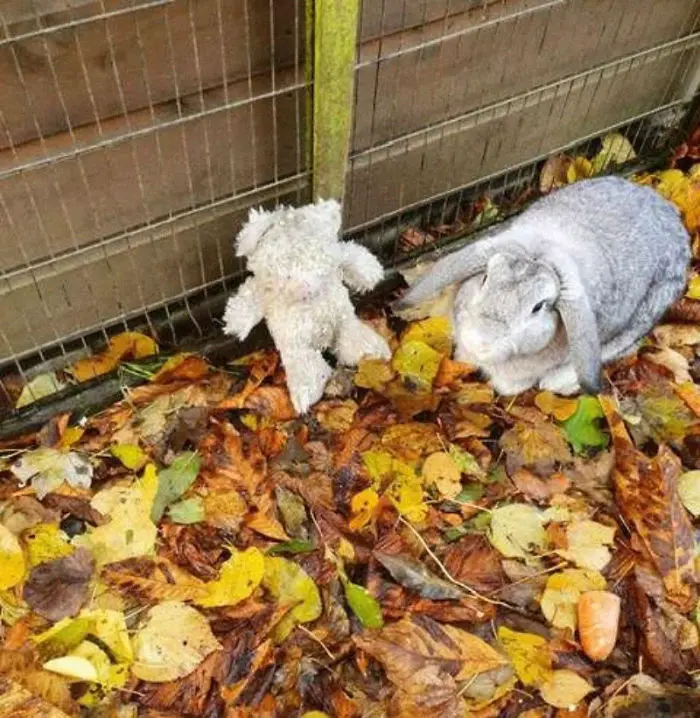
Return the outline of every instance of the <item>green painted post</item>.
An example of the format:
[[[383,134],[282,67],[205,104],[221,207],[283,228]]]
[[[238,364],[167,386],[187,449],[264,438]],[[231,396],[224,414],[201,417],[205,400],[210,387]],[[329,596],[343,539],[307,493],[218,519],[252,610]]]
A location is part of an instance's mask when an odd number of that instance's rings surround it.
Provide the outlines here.
[[[359,0],[306,0],[309,5],[313,2],[314,87],[313,92],[313,199],[336,199],[342,202],[345,186],[345,178],[349,152],[354,105],[355,62],[358,28]],[[307,18],[307,29],[312,25]]]

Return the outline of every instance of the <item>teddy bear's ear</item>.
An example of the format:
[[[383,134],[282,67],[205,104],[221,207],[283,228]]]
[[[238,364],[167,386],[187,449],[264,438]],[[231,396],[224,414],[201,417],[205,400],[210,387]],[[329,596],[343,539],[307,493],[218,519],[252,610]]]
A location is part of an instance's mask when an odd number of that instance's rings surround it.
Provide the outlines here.
[[[249,214],[248,221],[244,224],[236,240],[236,255],[240,257],[249,256],[254,252],[259,240],[266,231],[271,227],[275,220],[275,214],[262,209],[251,208]]]

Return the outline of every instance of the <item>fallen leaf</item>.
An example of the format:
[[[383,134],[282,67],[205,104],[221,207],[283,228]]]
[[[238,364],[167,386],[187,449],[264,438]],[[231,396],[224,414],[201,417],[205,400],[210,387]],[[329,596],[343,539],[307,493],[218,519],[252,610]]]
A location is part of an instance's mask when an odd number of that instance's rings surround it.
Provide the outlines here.
[[[240,494],[234,490],[214,491],[207,494],[203,499],[204,519],[208,524],[232,532],[237,532],[249,507]]]
[[[169,358],[165,363],[151,378],[152,382],[162,384],[175,381],[189,381],[194,382],[202,379],[209,374],[209,367],[205,360],[201,357],[193,354],[185,353],[181,353]]]
[[[685,508],[695,517],[700,516],[700,471],[696,470],[683,473],[678,482],[678,495]]]
[[[174,459],[168,468],[161,470],[158,475],[158,487],[152,508],[151,517],[154,522],[159,521],[167,507],[182,496],[194,482],[199,472],[200,464],[200,459],[195,452],[183,452]]]
[[[449,455],[462,473],[480,479],[485,479],[487,475],[475,457],[471,454],[455,444],[450,444],[448,448]]]
[[[70,718],[74,713],[67,713],[40,696],[28,690],[16,681],[6,676],[0,676],[0,715],[4,718],[20,718],[40,715],[44,718]],[[52,676],[57,681],[62,680],[57,677]],[[43,672],[44,676],[49,675]]]
[[[34,612],[50,621],[56,621],[77,614],[89,596],[90,581],[94,568],[94,562],[89,552],[83,548],[79,548],[69,556],[44,563],[34,568],[30,573],[24,585],[23,598]]]
[[[41,522],[22,534],[22,538],[26,548],[27,565],[31,568],[42,563],[71,555],[74,550],[65,535],[56,524]]]
[[[450,320],[446,317],[435,316],[411,324],[404,332],[401,337],[401,344],[416,341],[422,342],[437,352],[444,355],[449,356],[452,352],[452,328]]]
[[[552,679],[552,653],[546,639],[533,634],[514,631],[504,625],[498,628],[498,637],[520,680],[524,686],[540,686]]]
[[[97,493],[91,501],[91,506],[104,515],[111,517],[109,522],[97,527],[74,539],[74,544],[88,548],[94,557],[98,567],[132,557],[148,555],[154,551],[157,528],[151,519],[151,513],[158,486],[158,478],[154,465],[148,464],[145,469],[142,477],[126,485],[110,487]]]
[[[30,404],[53,394],[64,388],[66,384],[59,381],[55,372],[39,374],[35,377],[24,386],[16,403],[15,408],[19,409]]]
[[[578,400],[558,396],[549,391],[542,391],[537,394],[534,399],[535,405],[544,413],[553,417],[559,421],[565,421],[571,417],[576,411],[578,407]]]
[[[590,178],[594,173],[594,167],[590,160],[582,156],[576,156],[566,170],[566,178],[568,183],[571,184],[580,180]]]
[[[510,558],[528,558],[532,553],[544,550],[547,543],[547,538],[542,514],[538,509],[528,504],[519,504],[515,503],[494,509],[491,514],[489,538],[494,547],[504,556]]]
[[[568,440],[576,453],[581,453],[590,448],[596,449],[608,447],[609,436],[600,428],[599,423],[604,417],[604,413],[597,398],[592,396],[581,396],[578,400],[576,411],[561,424]]]
[[[391,365],[393,370],[401,377],[404,383],[423,391],[428,391],[432,388],[433,382],[439,370],[442,359],[442,355],[427,344],[421,341],[413,340],[402,343],[394,354]]]
[[[548,158],[541,169],[539,179],[539,189],[542,194],[546,194],[555,189],[566,185],[568,181],[567,178],[567,171],[572,162],[571,158],[565,155],[556,155]]]
[[[317,404],[314,409],[315,416],[321,426],[326,430],[330,432],[344,432],[350,429],[353,423],[358,407],[356,402],[350,399],[338,400],[324,401]]]
[[[51,659],[43,664],[44,669],[73,679],[77,681],[81,681],[94,682],[98,680],[98,674],[96,669],[92,663],[85,658],[76,656],[66,656],[61,658]]]
[[[397,424],[388,428],[382,436],[381,442],[382,446],[399,459],[412,460],[420,458],[443,448],[442,444],[435,428],[432,424],[416,422]]]
[[[587,695],[595,690],[587,681],[571,670],[563,669],[554,671],[551,679],[540,687],[541,696],[547,704],[562,709],[573,710]]]
[[[514,469],[521,465],[542,467],[542,469],[551,468],[558,462],[566,463],[572,459],[571,452],[564,436],[559,428],[551,423],[543,422],[531,423],[519,422],[503,434],[499,441],[501,448],[507,453],[510,465]]]
[[[690,324],[663,324],[656,327],[652,333],[657,342],[662,346],[670,347],[679,346],[693,346],[700,343],[700,327]]]
[[[436,488],[440,496],[450,499],[455,498],[460,492],[462,487],[461,482],[461,470],[448,452],[437,452],[427,457],[422,467],[421,471],[424,481]]]
[[[588,591],[605,590],[606,582],[603,576],[596,571],[577,569],[567,569],[553,574],[548,577],[545,590],[540,600],[541,609],[544,615],[551,624],[558,628],[568,628],[575,632],[577,625],[577,608],[581,595]]]
[[[567,526],[566,532],[567,544],[567,549],[558,551],[559,555],[574,563],[580,568],[600,571],[609,563],[611,556],[609,548],[614,542],[615,528],[590,520],[574,521]]]
[[[175,523],[187,525],[202,522],[205,518],[205,510],[203,501],[201,497],[197,496],[191,498],[185,499],[170,505],[167,510],[168,518]]]
[[[621,165],[636,158],[636,154],[632,145],[628,139],[619,133],[609,133],[602,138],[602,147],[592,161],[593,173],[600,174],[613,165]]]
[[[47,494],[57,489],[65,482],[71,487],[81,489],[90,489],[93,472],[91,462],[74,452],[65,453],[56,449],[42,447],[26,453],[10,466],[12,472],[22,485],[30,482],[39,499],[43,499]]]
[[[140,471],[148,460],[148,457],[138,445],[130,444],[115,444],[110,447],[110,453],[116,458],[128,469],[132,471]]]
[[[419,561],[408,556],[396,555],[375,551],[374,556],[397,582],[424,598],[434,600],[459,600],[464,597],[464,591],[453,584],[437,576],[429,570]]]
[[[289,612],[283,617],[276,627],[275,634],[279,642],[287,637],[297,624],[312,622],[320,616],[322,611],[322,605],[318,587],[303,569],[297,564],[284,558],[266,556],[263,585],[278,602],[281,606],[290,608]]]
[[[211,608],[221,606],[234,606],[249,597],[261,583],[265,572],[265,559],[262,553],[254,546],[241,552],[235,551],[230,558],[221,566],[219,578],[204,585],[207,595],[195,601],[199,606]]]
[[[352,516],[348,524],[350,530],[355,531],[360,530],[370,523],[375,514],[375,511],[379,503],[379,495],[374,489],[368,488],[354,495],[351,500],[350,505]]]
[[[381,393],[389,382],[394,378],[395,374],[391,367],[390,363],[384,360],[371,358],[362,358],[358,364],[357,371],[354,376],[354,382],[356,386],[372,390]]]
[[[22,548],[18,540],[4,525],[0,524],[0,590],[10,589],[19,583],[25,575],[26,563]]]
[[[675,382],[679,384],[687,382],[692,382],[692,378],[689,372],[689,362],[681,353],[674,350],[669,347],[660,347],[657,351],[645,355],[645,359],[668,369],[673,375]]]
[[[107,347],[102,353],[79,360],[68,370],[78,382],[84,382],[109,372],[116,368],[122,360],[127,358],[138,359],[150,356],[158,352],[158,346],[152,339],[142,334],[131,332],[125,332],[110,339]]]
[[[358,619],[364,628],[373,629],[381,628],[384,624],[382,612],[380,603],[364,587],[346,580],[343,586],[346,599],[351,609]]]
[[[583,594],[579,600],[577,611],[578,615],[578,626],[581,643],[585,653],[592,660],[597,661],[606,660],[613,650],[617,639],[619,625],[621,601],[619,597],[607,591],[590,591]]]
[[[133,638],[134,653],[133,674],[141,680],[160,683],[179,679],[188,675],[210,654],[219,649],[220,645],[212,633],[208,621],[196,610],[180,602],[167,601],[149,609],[144,622],[139,628]]]
[[[413,473],[398,474],[385,493],[400,514],[413,523],[421,523],[425,518],[428,511],[427,498],[420,478]]]

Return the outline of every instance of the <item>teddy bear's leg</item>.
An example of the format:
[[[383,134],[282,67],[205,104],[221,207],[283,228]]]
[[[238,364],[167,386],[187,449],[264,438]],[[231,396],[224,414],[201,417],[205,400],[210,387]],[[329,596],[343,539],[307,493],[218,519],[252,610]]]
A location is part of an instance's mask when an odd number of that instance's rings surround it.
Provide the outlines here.
[[[292,403],[298,414],[302,415],[306,413],[310,407],[322,397],[326,384],[332,373],[332,369],[325,361],[320,351],[311,348],[296,346],[278,346],[287,377],[287,383]]]
[[[340,322],[334,348],[337,359],[342,364],[348,366],[354,366],[364,357],[387,359],[391,358],[391,351],[387,342],[372,328],[353,315]]]

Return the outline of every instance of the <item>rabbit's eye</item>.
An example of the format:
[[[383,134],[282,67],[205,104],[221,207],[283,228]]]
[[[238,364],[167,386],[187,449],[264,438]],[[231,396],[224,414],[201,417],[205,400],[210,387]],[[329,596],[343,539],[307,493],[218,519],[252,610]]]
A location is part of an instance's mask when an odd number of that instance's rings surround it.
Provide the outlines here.
[[[544,300],[539,302],[534,306],[532,310],[532,314],[536,314],[544,308],[546,302]]]

